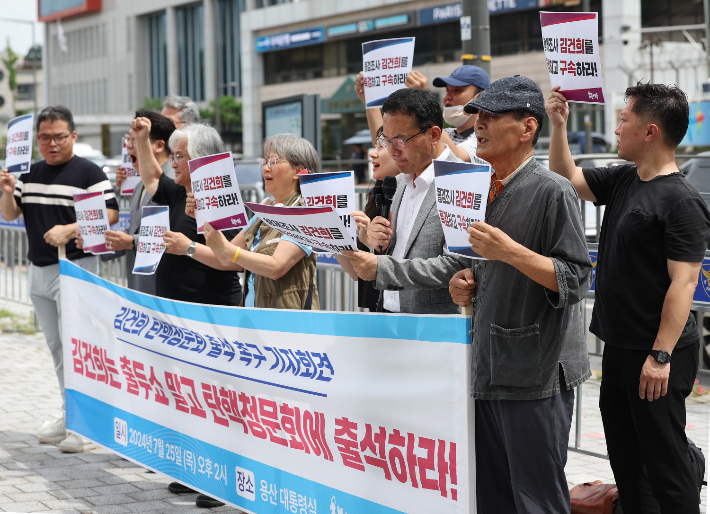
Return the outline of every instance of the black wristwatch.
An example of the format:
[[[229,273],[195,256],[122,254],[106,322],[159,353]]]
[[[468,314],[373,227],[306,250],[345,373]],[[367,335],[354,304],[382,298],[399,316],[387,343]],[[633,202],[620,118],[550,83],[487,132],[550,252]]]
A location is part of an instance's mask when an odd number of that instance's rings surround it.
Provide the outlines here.
[[[665,364],[671,362],[671,355],[664,350],[651,350],[650,355],[660,364]]]

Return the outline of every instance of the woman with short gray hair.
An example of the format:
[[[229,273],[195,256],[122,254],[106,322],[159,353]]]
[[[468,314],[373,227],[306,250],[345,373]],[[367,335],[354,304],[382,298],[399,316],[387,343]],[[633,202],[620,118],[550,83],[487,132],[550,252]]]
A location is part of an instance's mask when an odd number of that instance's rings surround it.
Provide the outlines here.
[[[245,292],[242,303],[245,307],[315,310],[320,309],[315,277],[316,257],[311,247],[299,243],[264,224],[257,216],[253,216],[246,228],[230,241],[223,233],[215,230],[209,223],[205,223],[205,236],[207,244],[219,264],[230,269],[245,270]],[[305,171],[316,172],[320,169],[317,152],[306,139],[290,134],[278,134],[263,141],[261,165],[266,191],[274,197],[273,204],[285,206],[303,206],[304,202],[300,194],[298,174]],[[188,214],[194,214],[194,198],[188,194],[187,207]]]

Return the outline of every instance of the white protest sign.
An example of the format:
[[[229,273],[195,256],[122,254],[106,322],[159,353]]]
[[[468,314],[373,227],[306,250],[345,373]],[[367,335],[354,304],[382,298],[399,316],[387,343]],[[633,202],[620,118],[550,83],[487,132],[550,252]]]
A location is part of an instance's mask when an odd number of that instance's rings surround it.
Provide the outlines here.
[[[122,181],[120,195],[132,195],[135,188],[141,181],[140,176],[133,164],[131,157],[128,155],[127,150],[126,139],[122,138],[122,167],[126,173],[126,179]]]
[[[353,239],[357,239],[357,226],[348,215],[356,209],[353,171],[342,171],[340,172],[333,172],[299,175],[301,194],[307,207],[318,207],[329,206],[334,208]]]
[[[85,253],[90,253],[97,255],[115,252],[106,246],[104,234],[109,228],[108,218],[103,191],[89,192],[81,192],[75,189],[73,193],[74,203],[74,207],[79,230],[83,240],[83,248]]]
[[[599,52],[598,25],[598,12],[540,12],[544,53],[552,86],[560,86],[560,91],[570,102],[604,104],[605,100],[604,87]]]
[[[139,241],[136,250],[136,255],[134,267],[132,271],[135,274],[150,275],[155,273],[165,249],[162,245],[164,233],[170,230],[169,213],[169,208],[162,206],[143,206],[142,210],[141,225],[139,231]]]
[[[29,114],[13,118],[8,124],[5,166],[10,173],[20,174],[29,172],[31,163],[32,149],[33,114]]]
[[[363,59],[364,89],[367,108],[380,107],[392,92],[406,87],[405,81],[412,68],[412,62],[415,42],[415,38],[402,38],[381,40],[362,43]]]
[[[199,234],[204,233],[204,223],[208,221],[214,229],[222,231],[247,226],[247,217],[236,176],[231,152],[228,152],[189,160],[190,178],[195,199],[195,214]]]
[[[266,224],[283,234],[302,244],[327,252],[341,254],[341,250],[357,250],[356,243],[347,230],[340,218],[332,207],[289,207],[269,206],[247,202],[246,205]]]
[[[477,164],[434,160],[435,182],[437,197],[437,207],[447,246],[450,252],[478,259],[484,259],[472,250],[467,231],[472,222],[484,222],[490,184],[490,166]]]

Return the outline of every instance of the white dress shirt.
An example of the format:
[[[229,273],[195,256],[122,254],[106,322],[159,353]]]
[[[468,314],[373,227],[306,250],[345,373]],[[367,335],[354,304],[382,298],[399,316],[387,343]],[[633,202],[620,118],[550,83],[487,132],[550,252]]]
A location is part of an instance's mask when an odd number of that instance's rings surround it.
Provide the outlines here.
[[[392,255],[396,260],[403,260],[405,250],[411,234],[413,225],[429,187],[434,180],[434,167],[433,162],[413,181],[411,174],[403,174],[405,189],[399,208],[397,216],[396,237],[396,243]],[[395,312],[400,312],[399,291],[383,291],[383,308],[388,311]],[[434,160],[445,160],[450,152],[449,146],[445,146],[444,151]]]

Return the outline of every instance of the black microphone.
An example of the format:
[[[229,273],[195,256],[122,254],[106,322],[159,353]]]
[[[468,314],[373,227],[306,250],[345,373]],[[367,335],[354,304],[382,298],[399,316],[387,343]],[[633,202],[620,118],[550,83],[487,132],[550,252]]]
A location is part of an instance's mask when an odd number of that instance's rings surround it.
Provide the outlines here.
[[[397,187],[397,183],[396,178],[391,176],[387,176],[384,180],[382,187],[382,217],[389,221],[390,210],[394,195],[395,195]],[[382,253],[383,246],[380,244],[380,252]]]

